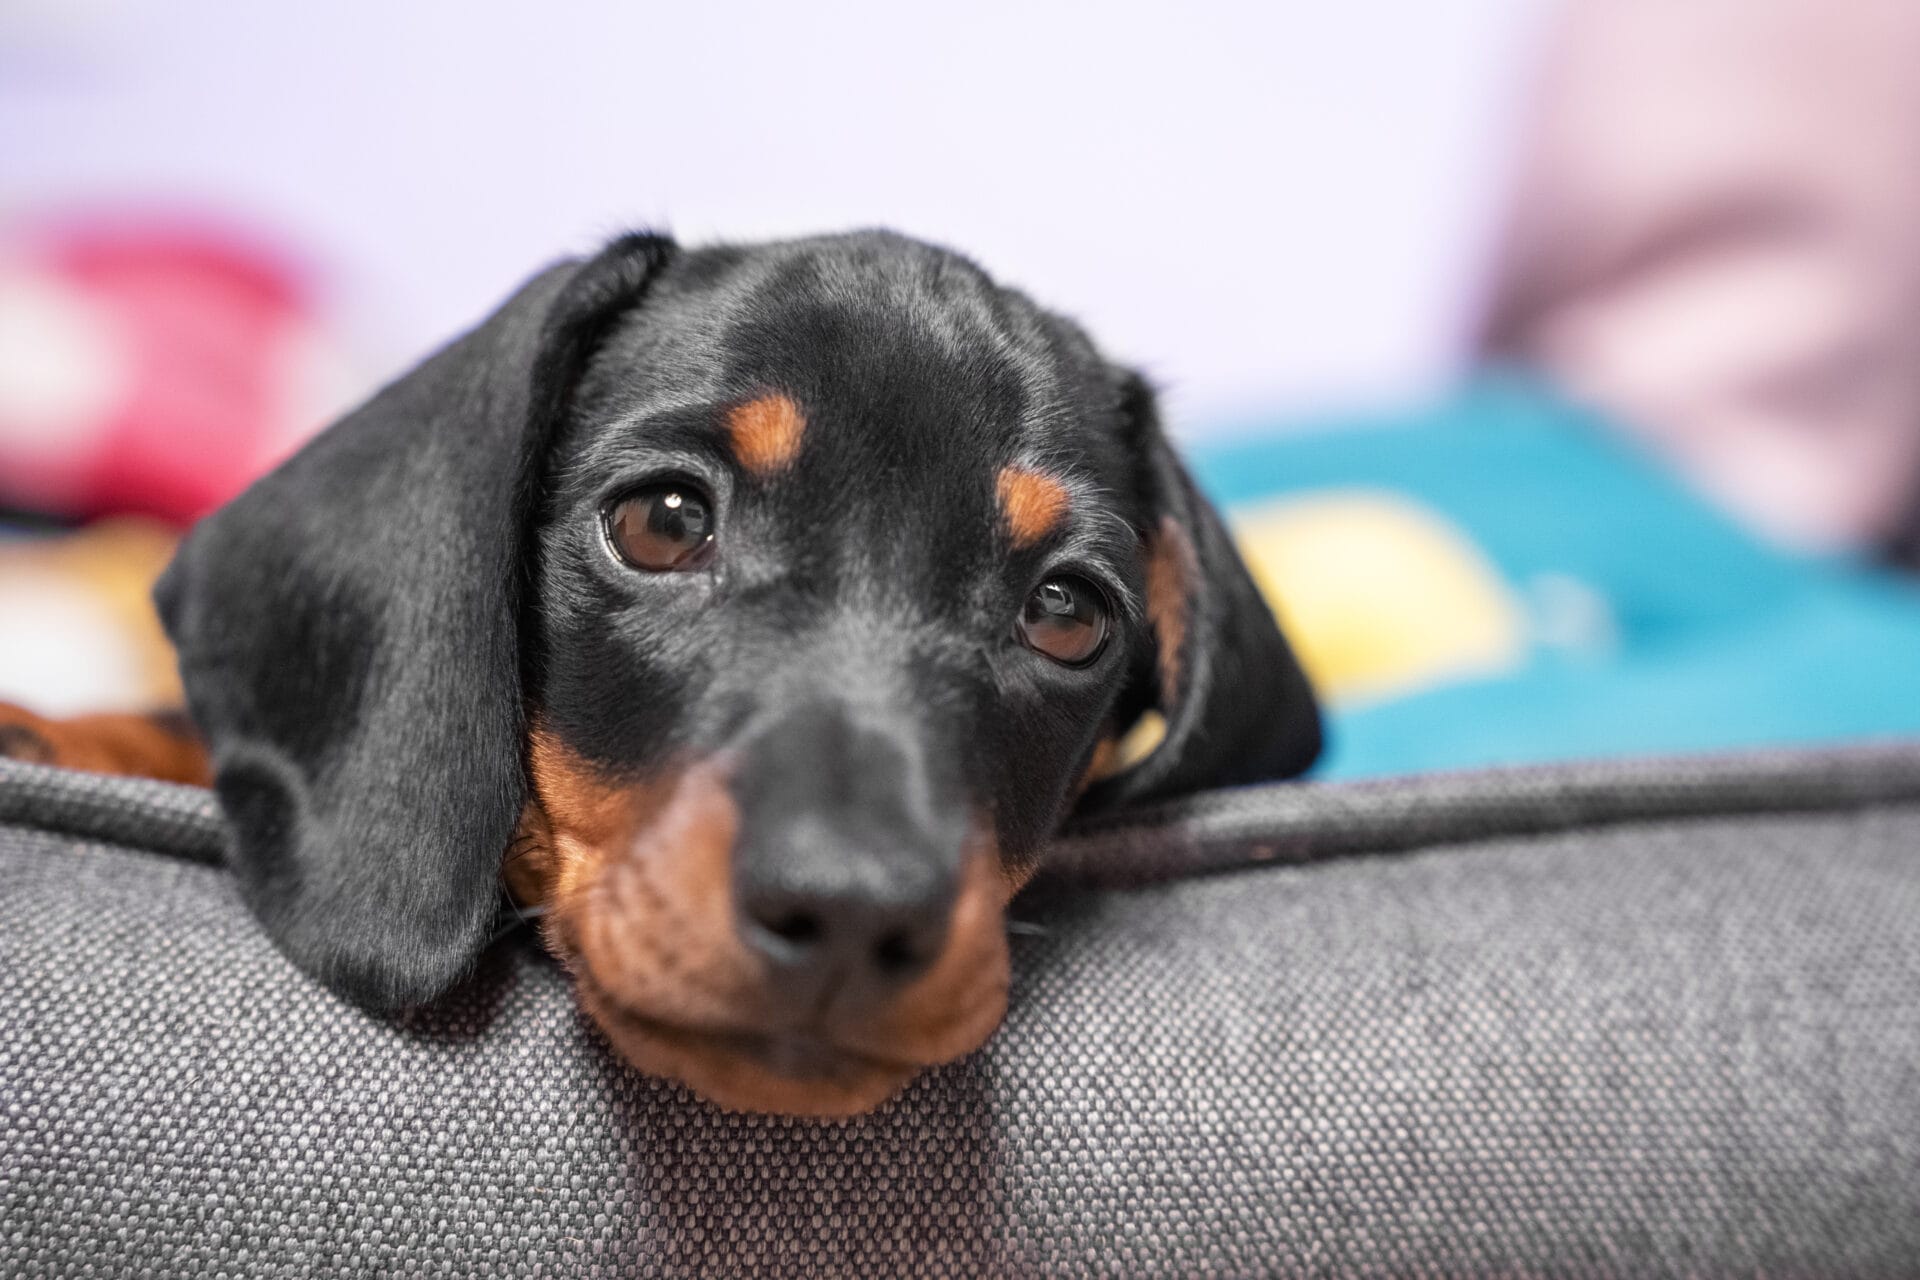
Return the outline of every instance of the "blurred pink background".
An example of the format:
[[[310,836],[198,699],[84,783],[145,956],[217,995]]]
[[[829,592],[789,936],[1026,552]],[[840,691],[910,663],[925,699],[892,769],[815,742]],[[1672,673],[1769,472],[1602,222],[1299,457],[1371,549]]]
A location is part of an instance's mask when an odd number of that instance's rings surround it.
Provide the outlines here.
[[[878,223],[949,244],[1090,326],[1110,352],[1150,371],[1187,442],[1284,429],[1329,413],[1430,402],[1486,362],[1518,362],[1586,402],[1750,530],[1799,556],[1920,546],[1920,5],[1908,0],[1371,0],[1159,6],[617,3],[252,5],[226,0],[20,0],[0,5],[0,653],[0,694],[56,711],[173,697],[172,676],[143,594],[177,531],[392,375],[480,317],[539,265],[640,224],[693,240],[766,238]],[[87,648],[131,633],[131,657]]]
[[[351,348],[362,380],[392,372],[476,318],[540,263],[633,224],[666,225],[684,239],[755,238],[881,223],[957,246],[1051,304],[1078,314],[1115,350],[1155,371],[1190,428],[1272,410],[1416,394],[1452,373],[1468,343],[1508,149],[1505,140],[1540,5],[1525,0],[1159,5],[659,3],[257,5],[213,0],[43,0],[0,8],[0,210],[15,215],[138,210],[212,215],[278,240],[321,283],[318,299]]]

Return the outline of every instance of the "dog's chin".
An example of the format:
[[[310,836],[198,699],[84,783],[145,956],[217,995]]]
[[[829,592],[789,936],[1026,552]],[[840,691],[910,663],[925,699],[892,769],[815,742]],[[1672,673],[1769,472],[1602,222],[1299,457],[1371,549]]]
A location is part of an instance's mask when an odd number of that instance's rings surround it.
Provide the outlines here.
[[[801,1033],[715,1032],[682,1027],[623,1008],[591,984],[581,984],[580,1003],[621,1057],[643,1072],[681,1082],[702,1098],[726,1110],[826,1119],[847,1118],[870,1112],[900,1092],[923,1069],[922,1064],[884,1060]]]

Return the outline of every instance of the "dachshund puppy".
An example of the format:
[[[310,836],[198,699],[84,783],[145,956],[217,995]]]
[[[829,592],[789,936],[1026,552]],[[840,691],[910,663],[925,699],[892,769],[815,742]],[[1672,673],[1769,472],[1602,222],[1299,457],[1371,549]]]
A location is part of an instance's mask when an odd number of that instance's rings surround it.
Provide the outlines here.
[[[502,879],[573,976],[582,1004],[623,1057],[731,1109],[847,1115],[877,1106],[923,1069],[977,1048],[1002,1019],[1009,983],[1003,911],[1068,813],[1297,774],[1318,752],[1319,722],[1308,684],[1216,517],[1171,452],[1142,379],[1104,359],[1082,331],[951,253],[885,232],[690,250],[640,234],[538,275],[482,324],[383,391],[193,531],[156,591],[207,760],[176,729],[119,718],[57,724],[12,714],[14,750],[77,766],[212,780],[232,828],[232,863],[247,902],[287,956],[329,988],[380,1010],[430,1001],[461,979],[489,940]],[[1153,713],[1165,720],[1158,747],[1125,768],[1113,765],[1120,736]]]

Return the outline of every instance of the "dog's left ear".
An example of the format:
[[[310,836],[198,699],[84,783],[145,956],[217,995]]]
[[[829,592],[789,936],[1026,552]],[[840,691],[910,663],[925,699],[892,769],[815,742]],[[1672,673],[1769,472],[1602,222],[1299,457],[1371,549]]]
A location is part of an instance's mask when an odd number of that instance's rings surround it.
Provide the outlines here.
[[[379,393],[194,529],[156,590],[196,723],[209,740],[241,894],[285,954],[331,988],[376,1008],[419,1004],[454,984],[486,945],[497,905],[499,867],[525,802],[519,608],[528,533],[547,445],[583,365],[612,321],[636,304],[673,249],[666,239],[629,235],[590,260],[556,265],[527,284],[488,319]]]
[[[1093,786],[1083,800],[1082,809],[1153,801],[1213,786],[1236,785],[1296,776],[1311,766],[1322,743],[1320,716],[1310,684],[1242,560],[1220,516],[1196,486],[1164,435],[1152,390],[1136,372],[1120,372],[1122,429],[1139,470],[1139,489],[1150,519],[1143,533],[1151,652],[1136,670],[1134,686],[1121,698],[1122,710],[1157,709],[1166,722],[1161,742],[1138,764]]]

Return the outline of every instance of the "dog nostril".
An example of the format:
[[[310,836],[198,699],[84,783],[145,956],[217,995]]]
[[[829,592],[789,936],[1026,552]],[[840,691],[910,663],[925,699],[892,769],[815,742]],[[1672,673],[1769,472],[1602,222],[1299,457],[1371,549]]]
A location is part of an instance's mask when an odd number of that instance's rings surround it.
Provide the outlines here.
[[[813,943],[821,937],[823,930],[819,917],[805,910],[793,910],[763,921],[763,925],[771,934],[791,944],[803,946]]]
[[[887,932],[878,940],[873,949],[874,964],[879,972],[889,976],[903,974],[917,967],[921,960],[919,949],[909,934],[900,930]]]

